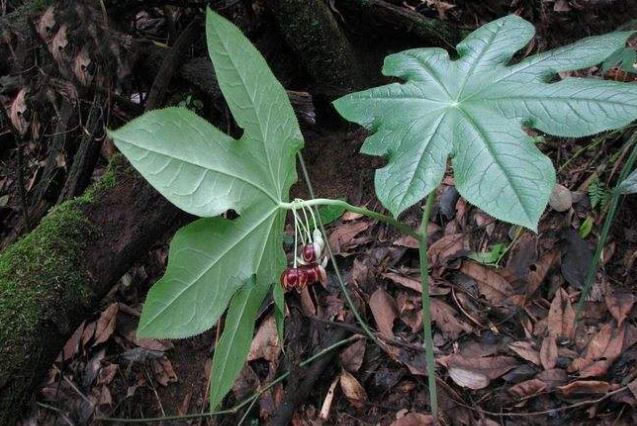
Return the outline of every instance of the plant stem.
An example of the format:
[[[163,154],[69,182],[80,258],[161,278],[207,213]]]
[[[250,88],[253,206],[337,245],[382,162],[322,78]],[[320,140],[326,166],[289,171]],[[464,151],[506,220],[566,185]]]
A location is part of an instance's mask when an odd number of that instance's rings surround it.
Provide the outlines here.
[[[389,224],[399,231],[403,233],[419,239],[419,234],[414,229],[390,216],[362,207],[352,205],[342,200],[318,198],[295,203],[297,206],[301,205],[307,207],[325,205],[329,205],[341,207],[349,211],[363,215],[380,221]],[[293,209],[295,202],[286,203],[282,202],[278,204],[282,208]]]
[[[278,377],[258,391],[250,397],[242,401],[230,409],[205,413],[201,413],[149,418],[117,418],[96,416],[95,420],[99,421],[110,422],[135,423],[174,421],[200,418],[226,414],[233,414],[237,412],[243,407],[249,404],[275,385],[286,379],[290,373],[286,372]],[[353,342],[361,338],[358,334],[339,341],[325,348],[299,364],[300,367],[305,367],[319,358],[336,349]]]
[[[612,195],[608,210],[592,261],[588,268],[579,301],[576,308],[576,317],[579,318],[585,303],[585,301],[589,294],[593,285],[596,273],[601,257],[602,252],[607,240],[611,227],[614,222],[621,195],[621,191],[620,184],[625,180],[632,170],[634,164],[637,159],[637,131],[635,131],[629,140],[628,144],[632,144],[632,150],[621,172],[617,183],[612,192]]]
[[[431,308],[431,304],[429,292],[429,286],[427,242],[428,238],[427,229],[435,197],[435,191],[432,191],[427,197],[425,205],[421,224],[418,230],[419,240],[419,253],[422,291],[421,290],[424,340],[429,391],[431,411],[433,417],[437,422],[438,416],[438,408],[435,369],[435,360],[433,346]]]
[[[326,243],[326,248],[338,282],[346,301],[359,325],[362,327],[368,337],[377,344],[377,337],[369,326],[364,320],[360,314],[349,292],[340,272],[336,257],[334,254],[329,242]],[[312,201],[316,200],[313,188],[302,154],[299,151],[298,157],[306,185],[310,194],[313,199]],[[326,231],[320,215],[317,215],[318,221],[322,235],[327,236]],[[351,207],[355,208],[355,206],[350,206],[348,203],[342,202]],[[331,202],[340,200],[324,200]],[[312,209],[313,205],[308,206],[308,208]]]

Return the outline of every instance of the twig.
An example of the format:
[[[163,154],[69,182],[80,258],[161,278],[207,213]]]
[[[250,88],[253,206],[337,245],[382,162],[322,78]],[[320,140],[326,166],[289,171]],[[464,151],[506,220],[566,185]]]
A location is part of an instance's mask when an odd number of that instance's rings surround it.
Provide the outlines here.
[[[205,417],[209,417],[226,414],[232,414],[237,413],[240,409],[249,404],[263,393],[284,380],[288,377],[290,373],[286,372],[255,393],[255,394],[239,403],[233,407],[225,410],[203,413],[199,413],[161,417],[147,418],[119,418],[96,416],[95,421],[113,422],[134,423],[145,423],[194,419]],[[318,359],[340,347],[347,345],[359,339],[359,336],[351,336],[351,337],[341,340],[327,347],[299,364],[300,367],[304,367],[312,363]]]
[[[613,391],[607,393],[601,397],[596,399],[581,401],[567,406],[544,410],[540,411],[508,413],[488,411],[480,408],[471,406],[460,401],[454,400],[454,403],[471,410],[487,415],[493,416],[516,417],[536,416],[547,415],[559,412],[566,411],[577,408],[598,403],[603,401],[616,394],[620,393],[629,389],[629,384]]]

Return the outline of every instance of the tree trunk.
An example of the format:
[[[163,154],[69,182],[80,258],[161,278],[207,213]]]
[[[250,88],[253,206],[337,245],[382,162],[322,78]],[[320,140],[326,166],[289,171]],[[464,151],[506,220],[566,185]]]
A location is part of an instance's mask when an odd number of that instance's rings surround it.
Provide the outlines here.
[[[359,68],[359,62],[349,41],[335,19],[328,5],[322,0],[265,0],[268,6],[274,14],[288,45],[292,48],[308,73],[316,85],[316,92],[333,99],[360,87],[362,75]]]

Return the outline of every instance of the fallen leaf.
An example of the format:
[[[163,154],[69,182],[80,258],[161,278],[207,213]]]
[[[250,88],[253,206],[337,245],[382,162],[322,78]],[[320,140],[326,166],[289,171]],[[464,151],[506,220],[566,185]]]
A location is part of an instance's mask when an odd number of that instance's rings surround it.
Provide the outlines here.
[[[528,284],[526,294],[529,296],[535,293],[544,281],[549,271],[556,265],[559,258],[559,250],[552,250],[541,256],[537,262],[529,266],[530,271],[527,278]]]
[[[586,241],[582,239],[576,231],[570,228],[563,232],[562,237],[565,242],[563,252],[561,266],[561,271],[564,278],[569,284],[576,288],[581,289],[584,282],[588,267],[592,261],[592,252]]]
[[[447,340],[456,340],[462,332],[470,333],[474,330],[470,325],[463,320],[459,318],[457,311],[446,303],[436,298],[431,298],[431,315],[432,321],[441,331]]]
[[[531,362],[536,365],[541,365],[540,355],[538,351],[534,347],[532,343],[527,341],[519,341],[511,343],[507,346],[519,356],[524,359]]]
[[[359,221],[355,222],[349,222],[339,226],[330,234],[328,238],[330,246],[335,254],[344,254],[356,244],[353,243],[356,236],[366,230],[370,227],[370,222],[366,221]]]
[[[548,386],[546,383],[536,378],[535,378],[517,384],[506,390],[512,395],[519,398],[526,398],[540,393],[544,391]]]
[[[262,323],[259,327],[257,332],[252,342],[247,358],[248,361],[253,361],[259,359],[264,359],[271,362],[275,362],[278,358],[280,351],[279,341],[275,321],[273,315],[269,315]]]
[[[465,243],[465,235],[462,233],[457,233],[455,234],[445,235],[430,245],[428,249],[428,256],[431,260],[431,266],[434,267],[445,265],[448,260],[467,250]]]
[[[628,315],[630,313],[635,302],[635,295],[628,293],[623,293],[617,294],[610,290],[605,296],[606,305],[609,311],[618,324],[618,326],[621,326]]]
[[[158,383],[164,387],[169,384],[177,381],[177,377],[175,373],[171,363],[166,356],[165,356],[153,361],[154,376]]]
[[[102,312],[97,322],[95,333],[95,338],[94,345],[98,345],[107,341],[111,336],[115,330],[117,315],[119,308],[118,303],[113,303],[108,306],[106,310]]]
[[[119,368],[118,364],[109,363],[109,364],[101,368],[98,375],[98,385],[106,385],[110,384],[113,380]]]
[[[415,297],[404,292],[399,292],[396,300],[399,311],[400,320],[410,327],[413,333],[415,333],[422,328],[423,320],[420,296]]]
[[[552,369],[556,366],[557,362],[558,354],[558,350],[555,335],[549,333],[543,340],[540,350],[540,359],[542,367],[546,370]]]
[[[381,288],[378,288],[372,295],[369,301],[369,305],[380,333],[387,337],[393,336],[393,328],[394,322],[398,315],[398,309],[395,300]]]
[[[616,334],[613,344],[608,354],[606,353],[613,338],[613,326],[610,322],[603,325],[597,333],[592,337],[587,346],[584,357],[578,358],[574,360],[569,367],[569,372],[574,372],[586,369],[596,361],[602,358],[610,359],[609,355],[616,357],[621,350],[623,343],[624,327],[621,328],[621,341]]]
[[[409,248],[412,249],[419,249],[419,242],[415,237],[407,235],[404,235],[392,243],[392,244],[396,246]]]
[[[422,294],[422,286],[421,279],[412,278],[399,274],[391,272],[381,274],[388,279],[397,284],[415,291]],[[450,293],[450,289],[441,287],[434,284],[430,279],[429,286],[429,295],[445,295]]]
[[[445,362],[447,366],[450,377],[459,385],[473,389],[482,389],[488,385],[490,380],[494,380],[500,377],[520,364],[515,358],[507,356],[495,356],[475,358],[467,358],[458,354],[454,354],[445,358]]]
[[[351,405],[358,409],[363,408],[367,399],[367,395],[364,389],[357,379],[349,373],[347,371],[343,370],[340,375],[340,385],[341,389]]]
[[[100,393],[98,399],[98,406],[103,407],[112,405],[112,398],[111,394],[109,390],[106,386],[102,386],[100,390]]]
[[[365,352],[366,348],[366,343],[365,339],[360,339],[355,342],[343,350],[339,355],[339,357],[342,367],[346,370],[350,372],[355,372],[359,370],[362,365]]]
[[[553,335],[571,340],[574,338],[575,326],[575,312],[566,291],[560,288],[556,293],[550,307],[547,319],[549,332]]]
[[[469,370],[464,368],[456,367],[449,367],[448,372],[450,377],[457,385],[474,390],[484,389],[490,384],[490,380],[486,375],[479,372]]]
[[[83,321],[70,338],[66,342],[61,353],[62,361],[67,361],[71,359],[75,355],[79,349],[79,343],[84,331],[85,325],[85,321]]]
[[[433,417],[429,415],[418,413],[409,413],[405,415],[392,422],[390,426],[428,426],[436,424]]]
[[[505,303],[506,299],[513,295],[514,291],[510,283],[493,269],[477,263],[469,261],[464,261],[460,271],[474,279],[478,285],[479,291],[487,300],[496,306],[501,306]]]
[[[608,392],[613,387],[609,383],[601,381],[577,381],[567,385],[556,388],[565,396],[567,397],[574,394],[604,394]]]
[[[536,378],[544,382],[548,385],[548,389],[551,390],[565,383],[570,379],[566,371],[562,369],[555,368],[555,369],[546,370],[539,373],[535,378]]]

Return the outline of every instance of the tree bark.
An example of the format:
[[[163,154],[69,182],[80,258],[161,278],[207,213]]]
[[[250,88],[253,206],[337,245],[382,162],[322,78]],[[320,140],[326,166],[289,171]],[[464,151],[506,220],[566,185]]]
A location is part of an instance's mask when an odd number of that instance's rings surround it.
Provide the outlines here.
[[[362,83],[362,73],[355,52],[344,33],[338,24],[329,7],[323,0],[266,0],[266,4],[273,12],[287,43],[295,52],[307,72],[312,78],[316,86],[315,92],[322,94],[331,99],[361,87]]]

